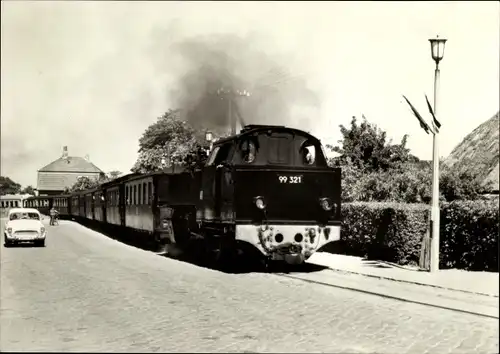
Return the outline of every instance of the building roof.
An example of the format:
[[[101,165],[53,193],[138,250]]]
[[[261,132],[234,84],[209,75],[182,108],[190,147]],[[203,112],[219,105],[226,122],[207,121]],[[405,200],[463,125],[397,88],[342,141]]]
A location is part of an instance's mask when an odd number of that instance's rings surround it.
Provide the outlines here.
[[[464,138],[462,142],[455,147],[445,162],[448,166],[453,166],[458,162],[467,161],[468,166],[478,173],[485,174],[484,183],[491,182],[492,191],[498,191],[500,187],[499,178],[500,148],[499,140],[500,134],[499,124],[500,112],[488,120],[480,125]]]
[[[62,157],[54,161],[40,169],[39,172],[68,172],[91,173],[99,173],[104,172],[92,163],[83,158],[79,157],[68,156],[67,158]]]

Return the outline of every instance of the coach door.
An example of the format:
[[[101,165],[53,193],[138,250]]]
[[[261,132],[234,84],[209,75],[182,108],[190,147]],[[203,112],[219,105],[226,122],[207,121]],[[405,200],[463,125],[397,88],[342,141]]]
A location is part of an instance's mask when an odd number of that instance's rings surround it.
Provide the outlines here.
[[[125,204],[125,184],[121,184],[119,185],[118,194],[118,201],[119,207],[118,205],[121,226],[126,226],[125,219],[126,215]]]

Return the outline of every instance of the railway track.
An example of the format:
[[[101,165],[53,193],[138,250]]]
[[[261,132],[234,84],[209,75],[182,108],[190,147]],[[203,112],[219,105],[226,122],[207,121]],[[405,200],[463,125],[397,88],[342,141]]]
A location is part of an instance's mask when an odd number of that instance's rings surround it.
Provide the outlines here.
[[[330,269],[326,269],[318,272],[300,273],[287,273],[283,272],[271,273],[275,276],[332,288],[343,289],[399,301],[413,303],[425,306],[490,318],[499,319],[499,305],[498,298],[492,296],[482,295],[453,290],[381,279],[367,277],[362,275],[349,273],[343,273]]]

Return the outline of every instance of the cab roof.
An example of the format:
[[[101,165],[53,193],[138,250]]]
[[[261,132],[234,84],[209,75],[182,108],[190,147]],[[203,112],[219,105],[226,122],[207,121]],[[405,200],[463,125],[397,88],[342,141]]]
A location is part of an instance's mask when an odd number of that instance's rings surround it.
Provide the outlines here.
[[[291,132],[289,133],[305,136],[314,141],[320,143],[319,139],[309,133],[299,129],[282,126],[272,125],[246,125],[238,134],[225,138],[216,141],[213,145],[215,146],[229,142],[234,140],[238,140],[246,136],[267,131],[278,132]]]

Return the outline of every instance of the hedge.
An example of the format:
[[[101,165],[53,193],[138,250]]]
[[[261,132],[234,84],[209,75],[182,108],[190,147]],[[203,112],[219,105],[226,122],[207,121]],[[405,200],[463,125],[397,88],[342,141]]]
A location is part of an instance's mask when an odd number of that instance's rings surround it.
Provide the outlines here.
[[[357,202],[342,204],[342,216],[341,241],[334,249],[326,246],[325,251],[341,252],[346,254],[393,262],[401,265],[418,264],[422,239],[428,227],[429,206],[424,204],[380,203]],[[465,201],[446,203],[441,203],[440,236],[440,268],[454,268],[470,270],[491,271],[498,272],[498,248],[499,214],[498,200],[491,201]]]

